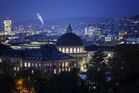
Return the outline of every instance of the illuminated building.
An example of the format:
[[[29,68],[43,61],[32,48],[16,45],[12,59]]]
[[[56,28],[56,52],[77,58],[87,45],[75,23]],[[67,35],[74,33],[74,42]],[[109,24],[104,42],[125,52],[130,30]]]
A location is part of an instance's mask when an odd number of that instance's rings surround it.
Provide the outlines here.
[[[105,42],[111,42],[112,40],[112,36],[109,36],[105,37]]]
[[[8,19],[5,19],[4,22],[4,31],[7,32],[11,32],[12,30],[12,20]]]
[[[11,67],[14,72],[17,72],[23,68],[33,68],[43,71],[43,73],[50,74],[50,75],[62,73],[60,72],[69,72],[72,68],[76,67],[75,58],[72,57],[57,50],[55,46],[53,45],[45,45],[43,46],[39,49],[21,49],[17,50],[13,49],[9,49],[5,50],[3,55],[0,57],[3,62],[8,62],[12,64],[12,67]]]
[[[101,29],[100,28],[91,26],[92,27],[86,27],[84,33],[85,35],[92,36],[97,36],[101,35]]]
[[[65,53],[66,53],[71,56],[76,58],[77,65],[83,73],[84,72],[87,70],[86,65],[88,61],[88,53],[84,50],[84,46],[83,42],[80,37],[75,34],[72,32],[72,28],[70,24],[68,28],[67,27],[67,32],[68,33],[64,34],[58,38],[56,45],[57,45],[57,49],[62,52]]]

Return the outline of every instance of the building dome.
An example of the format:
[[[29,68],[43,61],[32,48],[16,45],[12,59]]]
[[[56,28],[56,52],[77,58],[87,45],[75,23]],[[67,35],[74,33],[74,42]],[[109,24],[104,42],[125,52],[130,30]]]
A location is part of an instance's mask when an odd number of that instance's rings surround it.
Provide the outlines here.
[[[80,37],[73,33],[72,34],[72,29],[70,24],[67,30],[67,33],[62,35],[62,36],[59,37],[56,44],[58,45],[56,46],[83,46],[83,42]]]

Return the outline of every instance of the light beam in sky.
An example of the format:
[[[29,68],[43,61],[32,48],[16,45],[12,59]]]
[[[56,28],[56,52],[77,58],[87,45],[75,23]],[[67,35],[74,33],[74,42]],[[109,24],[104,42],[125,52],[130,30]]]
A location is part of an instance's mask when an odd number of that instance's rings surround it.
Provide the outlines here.
[[[39,13],[37,13],[37,17],[40,21],[42,24],[43,25],[44,25],[44,21],[42,17]]]

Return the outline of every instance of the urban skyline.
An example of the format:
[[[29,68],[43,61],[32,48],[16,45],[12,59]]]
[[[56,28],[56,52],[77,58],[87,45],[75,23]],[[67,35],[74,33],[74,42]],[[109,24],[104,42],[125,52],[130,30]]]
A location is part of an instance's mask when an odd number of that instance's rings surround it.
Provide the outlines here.
[[[58,18],[77,17],[96,17],[100,18],[115,17],[121,17],[138,15],[139,13],[139,1],[137,0],[112,0],[114,1],[110,0],[105,1],[103,0],[64,0],[59,1],[53,0],[41,0],[37,1],[31,0],[21,0],[23,1],[16,0],[12,1],[8,0],[1,0],[0,7],[1,5],[0,12],[1,10],[0,20],[4,19],[5,18],[10,18],[17,22],[18,22],[31,19],[35,19],[37,18],[36,14],[39,13],[45,19],[54,19]]]
[[[70,0],[11,0],[1,0],[0,3],[0,93],[139,93],[139,0]]]

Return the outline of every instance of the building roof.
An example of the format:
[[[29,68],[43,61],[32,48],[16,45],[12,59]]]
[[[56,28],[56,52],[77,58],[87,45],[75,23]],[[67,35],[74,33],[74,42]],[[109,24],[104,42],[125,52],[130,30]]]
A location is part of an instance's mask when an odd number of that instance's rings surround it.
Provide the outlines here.
[[[62,36],[59,37],[56,44],[58,46],[83,46],[83,42],[80,37],[73,33],[72,30],[71,25],[69,25],[69,27],[67,29],[67,33],[62,35]]]
[[[5,52],[5,56],[16,57],[22,57],[23,59],[30,60],[59,60],[68,59],[72,59],[74,58],[57,50],[55,46],[53,45],[46,45],[44,46],[43,46],[39,49],[28,49],[20,50],[22,49],[18,50],[13,50],[15,49],[8,50]]]

